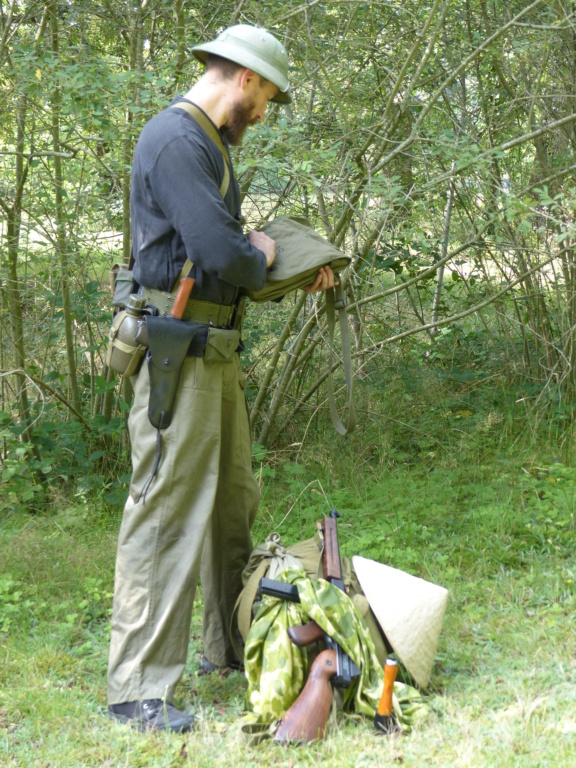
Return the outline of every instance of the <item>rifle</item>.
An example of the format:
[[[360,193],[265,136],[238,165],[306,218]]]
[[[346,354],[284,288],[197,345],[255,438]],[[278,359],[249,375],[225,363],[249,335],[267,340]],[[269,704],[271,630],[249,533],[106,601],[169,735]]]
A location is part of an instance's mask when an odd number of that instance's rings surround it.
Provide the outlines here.
[[[326,635],[315,621],[311,621],[306,624],[288,629],[288,634],[292,642],[299,647],[305,647],[318,640],[323,638],[327,647],[314,661],[307,681],[301,693],[286,713],[274,737],[275,741],[307,743],[323,738],[325,727],[331,710],[333,697],[333,687],[348,688],[359,674],[356,664],[330,636]],[[330,515],[323,520],[322,527],[324,533],[323,570],[324,578],[338,588],[345,591],[342,575],[336,520],[341,515],[335,510],[331,510]],[[295,586],[263,577],[260,583],[260,592],[282,599],[299,602],[298,590]]]

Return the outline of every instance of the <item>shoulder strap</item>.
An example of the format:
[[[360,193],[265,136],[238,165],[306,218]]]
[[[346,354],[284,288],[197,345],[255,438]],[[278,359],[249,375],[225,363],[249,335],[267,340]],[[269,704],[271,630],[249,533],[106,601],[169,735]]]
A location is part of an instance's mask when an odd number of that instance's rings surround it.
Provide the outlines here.
[[[242,659],[244,654],[244,650],[235,631],[236,625],[244,642],[245,641],[249,631],[252,620],[252,607],[258,593],[260,579],[265,576],[270,564],[271,558],[265,558],[259,564],[250,577],[237,599],[233,612],[230,628],[230,638],[238,659]]]
[[[224,162],[224,177],[220,187],[220,193],[223,199],[228,191],[230,180],[230,162],[228,153],[222,141],[221,137],[213,124],[197,106],[189,102],[182,101],[170,106],[173,108],[178,108],[187,112],[199,125],[220,150],[223,156]]]
[[[171,293],[175,295],[178,292],[182,279],[188,277],[194,265],[192,261],[188,258],[187,258],[174,285]]]
[[[342,435],[350,434],[356,426],[356,417],[353,399],[353,383],[350,335],[344,295],[341,283],[331,289],[326,290],[326,308],[330,348],[327,381],[328,400],[333,423],[336,430]],[[336,407],[332,374],[334,349],[335,313],[336,309],[338,311],[344,372],[347,385],[347,404],[348,418],[345,426],[340,419]]]
[[[187,112],[199,125],[220,150],[223,156],[224,162],[224,176],[219,190],[222,198],[224,198],[228,190],[230,181],[230,163],[229,156],[218,132],[213,124],[197,106],[189,102],[182,101],[170,106],[173,108],[178,108]],[[193,263],[187,259],[177,280],[172,291],[173,293],[177,292],[182,278],[187,276],[192,269]]]

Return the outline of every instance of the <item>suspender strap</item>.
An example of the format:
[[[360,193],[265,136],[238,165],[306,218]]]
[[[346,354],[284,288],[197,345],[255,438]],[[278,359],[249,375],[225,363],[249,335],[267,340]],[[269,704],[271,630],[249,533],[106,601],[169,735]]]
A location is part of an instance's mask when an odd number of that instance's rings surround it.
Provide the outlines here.
[[[224,161],[224,176],[219,191],[223,200],[229,188],[230,180],[230,159],[227,151],[223,143],[220,135],[213,124],[201,110],[195,105],[189,102],[182,101],[170,107],[181,109],[188,113],[200,126],[221,151]],[[173,289],[173,293],[177,292],[182,278],[188,276],[194,263],[187,259],[175,284]]]
[[[230,180],[230,161],[228,153],[217,130],[213,124],[201,110],[194,104],[182,101],[170,106],[173,108],[178,108],[187,112],[199,125],[220,150],[223,156],[224,162],[224,177],[220,187],[220,193],[223,199],[228,191]]]
[[[241,317],[237,311],[237,305],[222,305],[200,300],[189,299],[181,319],[218,327],[227,327],[234,323],[241,323]],[[181,109],[189,114],[221,151],[224,161],[224,176],[219,191],[223,199],[228,191],[231,175],[229,155],[219,133],[213,124],[197,106],[188,102],[181,101],[170,107]],[[172,307],[182,279],[189,275],[193,267],[192,261],[187,258],[176,281],[171,293],[155,289],[141,288],[141,295],[163,315],[169,314]]]
[[[172,295],[175,297],[179,289],[182,278],[188,277],[193,267],[193,262],[188,258],[187,258],[180,272],[172,290]]]
[[[335,288],[326,290],[326,309],[330,349],[327,382],[328,399],[332,419],[335,429],[342,435],[350,434],[354,430],[356,423],[356,415],[353,400],[353,382],[350,334],[342,285],[338,284]],[[332,375],[334,346],[335,316],[336,309],[338,311],[340,331],[343,365],[347,386],[347,406],[348,416],[345,426],[340,419],[336,407]]]

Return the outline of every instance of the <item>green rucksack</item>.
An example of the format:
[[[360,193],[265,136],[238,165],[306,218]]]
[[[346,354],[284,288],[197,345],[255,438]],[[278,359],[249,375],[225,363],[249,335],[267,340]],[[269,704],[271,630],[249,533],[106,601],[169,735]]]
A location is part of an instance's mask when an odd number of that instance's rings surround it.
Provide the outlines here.
[[[243,657],[245,641],[252,622],[260,604],[259,583],[262,577],[275,578],[280,571],[288,567],[301,567],[312,577],[318,577],[322,571],[322,542],[319,535],[286,548],[278,533],[270,533],[266,540],[254,549],[242,575],[243,589],[238,598],[235,606],[231,629],[231,639],[239,659]]]
[[[290,568],[301,568],[312,580],[321,577],[323,569],[322,562],[323,540],[318,531],[315,536],[286,547],[278,533],[271,533],[262,544],[258,545],[253,551],[242,575],[243,589],[236,602],[231,627],[231,639],[238,658],[242,659],[244,652],[244,645],[254,618],[260,606],[259,583],[263,576],[274,579],[281,571]],[[380,663],[383,667],[387,655],[387,651],[382,633],[372,613],[348,558],[343,556],[341,563],[342,577],[350,596],[365,620],[373,640]]]

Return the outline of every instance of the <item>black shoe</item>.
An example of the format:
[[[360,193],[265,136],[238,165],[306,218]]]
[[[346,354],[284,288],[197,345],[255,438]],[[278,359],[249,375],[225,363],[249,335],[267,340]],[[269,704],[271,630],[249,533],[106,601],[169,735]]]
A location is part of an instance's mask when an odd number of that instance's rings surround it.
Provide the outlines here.
[[[108,716],[123,723],[127,723],[142,732],[149,730],[166,730],[180,733],[189,731],[193,728],[194,716],[190,714],[185,714],[170,703],[162,699],[150,699],[139,701],[127,702],[108,706]]]
[[[222,675],[227,675],[234,671],[244,671],[244,665],[238,661],[234,661],[224,666],[218,666],[210,661],[204,656],[202,656],[200,662],[200,668],[198,672],[199,675],[205,675],[217,672]]]

